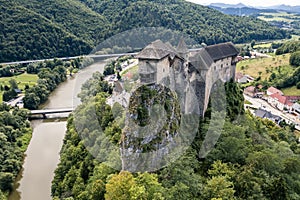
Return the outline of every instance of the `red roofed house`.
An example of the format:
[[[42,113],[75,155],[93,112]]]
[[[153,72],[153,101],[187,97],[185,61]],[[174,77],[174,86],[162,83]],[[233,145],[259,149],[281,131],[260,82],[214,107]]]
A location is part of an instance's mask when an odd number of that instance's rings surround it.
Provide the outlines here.
[[[257,90],[254,86],[250,86],[244,89],[244,94],[245,94],[251,97],[255,97]]]
[[[274,93],[268,97],[268,103],[272,105],[273,107],[277,107],[280,110],[285,110],[283,109],[291,110],[292,107],[294,103],[298,100],[300,100],[300,96],[285,96],[281,95],[278,93]]]
[[[269,96],[273,94],[277,93],[281,95],[283,95],[283,92],[280,90],[274,87],[270,87],[269,89],[268,87],[267,94]]]

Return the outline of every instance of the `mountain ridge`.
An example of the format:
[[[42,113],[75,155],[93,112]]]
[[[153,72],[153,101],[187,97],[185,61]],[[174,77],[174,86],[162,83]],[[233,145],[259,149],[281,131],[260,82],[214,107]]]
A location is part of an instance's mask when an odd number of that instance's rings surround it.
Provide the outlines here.
[[[156,0],[147,1],[143,0],[125,0],[117,2],[110,0],[96,1],[98,0],[64,0],[60,1],[56,0],[24,0],[13,0],[9,2],[1,0],[1,11],[0,15],[1,23],[0,39],[1,43],[0,48],[0,62],[4,62],[55,57],[64,57],[76,55],[88,54],[95,46],[111,36],[134,28],[147,27],[163,27],[167,29],[179,31],[192,37],[196,42],[200,43],[213,44],[230,41],[237,43],[248,42],[252,40],[277,39],[281,39],[288,36],[287,32],[273,27],[262,21],[254,18],[244,18],[228,16],[221,13],[210,8],[181,0],[172,0],[168,1]],[[13,8],[19,6],[24,12],[22,14],[17,10]],[[10,18],[14,18],[13,22]],[[15,21],[19,21],[16,25]]]

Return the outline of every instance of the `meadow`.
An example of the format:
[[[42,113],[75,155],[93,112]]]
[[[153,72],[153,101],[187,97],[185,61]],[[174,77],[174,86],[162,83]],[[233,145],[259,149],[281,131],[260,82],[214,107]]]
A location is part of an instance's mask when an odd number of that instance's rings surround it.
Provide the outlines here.
[[[31,87],[36,84],[37,80],[38,80],[38,76],[35,74],[31,74],[23,73],[23,74],[15,76],[9,77],[4,77],[0,78],[0,86],[4,87],[5,85],[9,86],[9,80],[13,79],[16,80],[17,83],[20,90],[24,90],[26,85],[29,85],[27,86]],[[3,91],[0,91],[0,102],[2,102],[2,97]]]
[[[255,78],[261,76],[262,80],[267,79],[270,77],[273,72],[277,71],[279,67],[281,68],[282,72],[287,73],[291,73],[295,70],[294,69],[289,63],[290,54],[286,54],[284,55],[274,56],[267,58],[260,58],[244,60],[238,63],[237,66],[237,71],[251,76]]]

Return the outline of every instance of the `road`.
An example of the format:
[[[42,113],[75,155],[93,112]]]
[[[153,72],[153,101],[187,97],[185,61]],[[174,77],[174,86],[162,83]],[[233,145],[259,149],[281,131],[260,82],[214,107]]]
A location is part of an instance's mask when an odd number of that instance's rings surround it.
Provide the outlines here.
[[[0,67],[2,65],[8,65],[25,64],[33,63],[37,62],[52,61],[55,59],[64,60],[69,60],[83,57],[94,58],[106,58],[117,57],[129,55],[133,55],[133,56],[138,54],[140,52],[135,52],[137,53],[125,53],[113,54],[109,54],[95,55],[97,54],[84,55],[69,57],[56,58],[44,59],[34,60],[20,61],[12,62],[0,63]],[[198,48],[196,49],[189,49],[190,52],[201,50]]]
[[[300,121],[294,116],[290,114],[286,113],[284,113],[275,108],[268,104],[265,100],[257,98],[253,98],[246,95],[244,95],[245,100],[246,100],[252,103],[254,106],[259,108],[262,107],[266,110],[271,112],[273,114],[279,116],[287,121],[287,123],[289,123],[300,124]]]
[[[17,97],[18,98],[13,99],[8,102],[3,102],[6,103],[8,105],[9,105],[13,107],[19,102],[23,100],[24,96],[25,95],[21,95]],[[21,103],[20,106],[23,107],[23,103]]]

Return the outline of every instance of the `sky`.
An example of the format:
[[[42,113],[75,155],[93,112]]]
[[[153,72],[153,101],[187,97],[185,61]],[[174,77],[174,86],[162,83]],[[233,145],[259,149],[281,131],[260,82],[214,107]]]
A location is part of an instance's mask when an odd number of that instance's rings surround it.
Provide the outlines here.
[[[255,6],[267,6],[280,5],[282,4],[295,6],[296,5],[300,5],[300,4],[299,0],[186,0],[188,1],[204,5],[207,5],[211,3],[220,3],[235,4],[242,3],[246,5]]]

